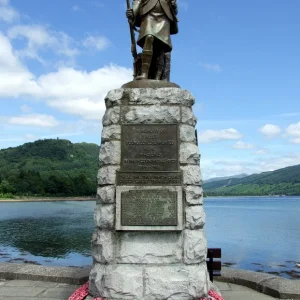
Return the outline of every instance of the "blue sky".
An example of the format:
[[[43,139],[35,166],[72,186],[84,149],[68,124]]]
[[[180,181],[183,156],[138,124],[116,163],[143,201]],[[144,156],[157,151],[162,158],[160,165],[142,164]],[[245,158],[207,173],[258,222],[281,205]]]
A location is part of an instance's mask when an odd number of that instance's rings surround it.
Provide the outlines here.
[[[212,177],[268,171],[291,165],[300,164],[300,35],[300,0],[259,0],[245,1],[231,0],[225,1],[179,0],[180,33],[173,37],[172,81],[192,92],[196,99],[194,111],[198,119],[197,124],[202,170],[205,179]],[[105,109],[103,99],[110,89],[119,88],[123,83],[132,80],[132,63],[128,25],[125,16],[126,0],[0,0],[0,148],[12,147],[43,138],[65,138],[75,142],[87,142],[100,143],[101,119]]]

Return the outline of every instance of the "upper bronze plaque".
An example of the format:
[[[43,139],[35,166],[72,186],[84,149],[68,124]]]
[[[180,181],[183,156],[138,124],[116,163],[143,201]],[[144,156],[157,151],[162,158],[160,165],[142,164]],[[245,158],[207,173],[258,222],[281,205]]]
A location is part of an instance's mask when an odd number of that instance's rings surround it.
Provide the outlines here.
[[[121,171],[138,172],[162,172],[179,171],[179,165],[178,126],[177,124],[127,124],[122,126],[122,138],[121,161]]]

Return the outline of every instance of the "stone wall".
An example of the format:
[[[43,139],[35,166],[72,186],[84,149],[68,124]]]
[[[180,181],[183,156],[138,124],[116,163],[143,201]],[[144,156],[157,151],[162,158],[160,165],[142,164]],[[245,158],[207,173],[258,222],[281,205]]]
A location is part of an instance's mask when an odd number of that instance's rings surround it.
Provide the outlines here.
[[[100,166],[98,177],[97,206],[95,210],[95,221],[96,227],[92,239],[92,251],[94,262],[90,277],[90,292],[92,296],[99,296],[111,300],[116,299],[155,300],[170,299],[175,300],[196,299],[207,294],[208,278],[205,261],[207,249],[206,237],[203,228],[205,221],[205,213],[202,206],[203,202],[202,180],[200,170],[200,156],[195,134],[196,119],[192,110],[194,99],[190,92],[176,88],[162,88],[160,89],[119,89],[110,91],[105,99],[106,111],[103,120],[103,127],[99,160]],[[121,124],[141,124],[174,123],[179,124],[179,159],[183,177],[181,188],[183,192],[183,231],[158,232],[154,231],[148,232],[116,231],[116,171],[120,169],[121,155]]]

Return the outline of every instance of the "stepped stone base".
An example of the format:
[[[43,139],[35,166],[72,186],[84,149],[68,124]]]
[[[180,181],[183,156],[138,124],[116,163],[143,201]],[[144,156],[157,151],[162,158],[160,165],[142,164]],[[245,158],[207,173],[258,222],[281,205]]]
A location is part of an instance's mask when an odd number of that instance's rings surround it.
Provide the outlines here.
[[[100,165],[98,177],[97,205],[95,211],[95,230],[92,240],[92,252],[94,260],[93,268],[90,274],[90,294],[109,300],[123,299],[128,300],[195,300],[207,295],[209,282],[206,266],[207,243],[203,228],[205,223],[205,213],[202,206],[203,202],[202,179],[200,169],[200,155],[196,140],[195,131],[196,119],[192,110],[192,106],[195,100],[189,92],[178,88],[139,88],[133,89],[123,88],[109,92],[105,100],[106,104],[106,112],[103,118],[103,127],[99,159]],[[120,225],[119,209],[121,198],[119,191],[130,189],[164,189],[164,186],[141,185],[127,186],[117,184],[117,173],[121,168],[121,154],[122,126],[126,124],[178,124],[178,171],[182,174],[180,183],[171,188],[166,184],[165,189],[176,190],[180,198],[179,212],[182,216],[180,225],[176,230],[160,231],[151,228],[146,231],[130,231]]]

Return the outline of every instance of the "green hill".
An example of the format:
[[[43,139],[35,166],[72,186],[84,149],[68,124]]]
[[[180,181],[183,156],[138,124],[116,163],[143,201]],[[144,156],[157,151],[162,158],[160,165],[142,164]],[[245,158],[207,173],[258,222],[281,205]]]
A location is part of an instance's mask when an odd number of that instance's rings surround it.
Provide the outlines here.
[[[98,160],[99,146],[95,144],[81,143],[74,144],[67,140],[57,139],[47,139],[25,144],[17,147],[0,150],[0,194],[7,194],[33,196],[90,196],[96,194],[96,178],[98,166]]]
[[[249,195],[300,195],[300,165],[288,167],[270,172],[266,172],[258,174],[254,174],[243,178],[234,178],[204,183],[203,187],[207,195],[216,196],[231,196],[235,195],[237,196],[241,195],[245,196]]]

